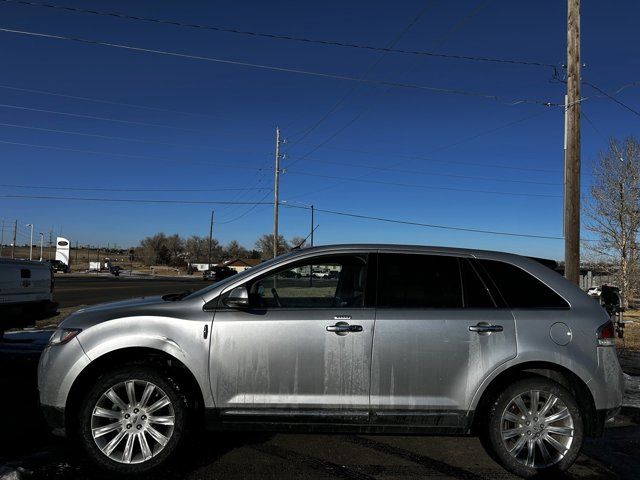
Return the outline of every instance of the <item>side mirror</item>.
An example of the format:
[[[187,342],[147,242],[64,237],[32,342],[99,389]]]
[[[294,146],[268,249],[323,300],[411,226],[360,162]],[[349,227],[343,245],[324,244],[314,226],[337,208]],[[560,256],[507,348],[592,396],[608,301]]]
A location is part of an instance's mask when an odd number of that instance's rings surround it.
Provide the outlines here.
[[[223,300],[223,303],[226,307],[239,309],[248,308],[249,306],[249,297],[248,293],[247,288],[243,286],[239,286],[230,291],[229,295]]]

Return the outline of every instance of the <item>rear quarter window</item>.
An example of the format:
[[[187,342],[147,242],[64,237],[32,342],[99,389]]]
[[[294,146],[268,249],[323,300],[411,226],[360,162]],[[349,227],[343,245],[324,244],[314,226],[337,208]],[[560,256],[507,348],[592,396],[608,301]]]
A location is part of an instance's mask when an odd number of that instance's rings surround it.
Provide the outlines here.
[[[553,290],[528,272],[514,265],[505,262],[489,260],[479,260],[480,264],[492,280],[508,307],[516,309],[569,309],[569,304]]]

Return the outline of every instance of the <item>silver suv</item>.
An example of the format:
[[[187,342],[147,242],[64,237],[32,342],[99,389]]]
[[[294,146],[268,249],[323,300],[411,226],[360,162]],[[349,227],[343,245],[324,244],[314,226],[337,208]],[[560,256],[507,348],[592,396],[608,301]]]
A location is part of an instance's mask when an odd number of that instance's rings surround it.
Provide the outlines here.
[[[80,310],[62,322],[40,359],[39,386],[41,405],[54,431],[77,439],[94,462],[112,472],[135,473],[151,470],[165,463],[185,441],[189,431],[204,426],[210,429],[252,429],[308,432],[479,435],[490,454],[508,470],[524,477],[568,469],[577,457],[585,436],[602,434],[604,423],[616,413],[622,401],[623,377],[616,355],[612,322],[598,303],[539,261],[510,254],[459,249],[385,245],[341,245],[304,249],[277,258],[196,292],[103,304]]]

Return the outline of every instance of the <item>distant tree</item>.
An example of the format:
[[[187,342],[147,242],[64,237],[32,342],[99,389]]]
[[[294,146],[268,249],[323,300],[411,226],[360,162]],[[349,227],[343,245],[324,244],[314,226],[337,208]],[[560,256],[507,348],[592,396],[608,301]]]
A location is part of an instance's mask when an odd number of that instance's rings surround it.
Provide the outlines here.
[[[295,247],[299,247],[302,248],[306,246],[307,240],[303,237],[299,236],[295,236],[291,238],[290,243],[291,248]]]
[[[612,263],[617,264],[616,275],[619,288],[627,303],[637,292],[639,276],[636,233],[640,227],[640,145],[635,138],[630,137],[622,141],[611,139],[607,150],[600,153],[599,159],[593,166],[590,196],[584,203],[584,213],[587,218],[586,228],[597,236],[597,243],[585,242],[585,247],[601,257],[608,257]]]
[[[151,265],[157,263],[162,263],[160,252],[164,245],[166,249],[166,235],[163,233],[158,233],[152,236],[142,239],[138,248],[137,256],[147,265]]]
[[[240,245],[238,241],[232,240],[223,248],[222,252],[225,259],[245,258],[249,255],[247,249]]]
[[[256,248],[260,253],[261,258],[265,259],[273,257],[274,245],[274,234],[265,234],[258,239],[255,244]],[[278,255],[285,253],[290,249],[289,245],[282,235],[279,235],[278,238],[278,250],[277,248]]]
[[[168,263],[172,265],[177,266],[181,265],[185,263],[183,254],[185,245],[183,240],[178,234],[174,234],[166,238],[165,246],[168,253]]]

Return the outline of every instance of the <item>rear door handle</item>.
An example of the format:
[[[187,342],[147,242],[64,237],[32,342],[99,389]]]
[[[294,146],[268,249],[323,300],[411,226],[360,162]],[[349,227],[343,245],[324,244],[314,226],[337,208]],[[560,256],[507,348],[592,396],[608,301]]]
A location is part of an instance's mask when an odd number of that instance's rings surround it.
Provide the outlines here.
[[[504,328],[500,325],[495,325],[479,323],[480,324],[469,326],[469,331],[479,333],[483,333],[502,332]]]
[[[326,326],[326,331],[335,333],[340,334],[344,334],[352,332],[362,332],[364,328],[360,325],[350,325],[345,322],[339,322],[334,325]]]

